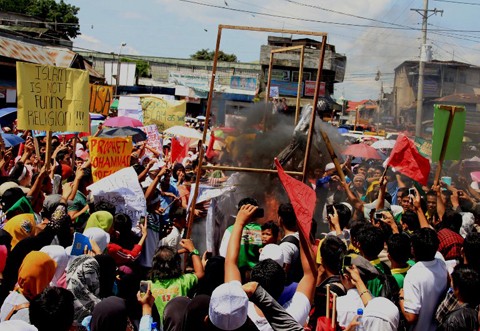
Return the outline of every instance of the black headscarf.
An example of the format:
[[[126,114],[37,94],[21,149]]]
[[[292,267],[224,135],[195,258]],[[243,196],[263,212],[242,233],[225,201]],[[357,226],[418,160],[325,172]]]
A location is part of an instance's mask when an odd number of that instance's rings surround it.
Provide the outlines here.
[[[106,298],[113,295],[113,286],[115,281],[116,275],[116,265],[114,260],[110,255],[101,254],[94,257],[97,261],[100,267],[100,289],[99,298]]]
[[[127,310],[125,301],[119,297],[111,296],[103,300],[95,306],[92,313],[92,317],[90,325],[90,331],[122,330],[120,331],[126,330],[127,324]]]
[[[176,297],[169,301],[165,307],[164,312],[164,317],[163,323],[164,331],[182,331],[183,322],[186,309],[191,300],[190,298],[183,296],[179,296],[181,297]]]

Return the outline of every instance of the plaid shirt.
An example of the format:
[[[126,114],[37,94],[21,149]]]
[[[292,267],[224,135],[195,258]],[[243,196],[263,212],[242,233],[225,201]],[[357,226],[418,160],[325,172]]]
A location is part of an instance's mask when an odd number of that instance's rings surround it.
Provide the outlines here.
[[[460,303],[459,305],[457,298],[454,295],[452,289],[449,289],[444,300],[441,302],[437,309],[435,317],[437,323],[440,325],[445,321],[445,319],[449,313],[460,307]]]
[[[444,256],[445,260],[449,260],[458,259],[461,257],[461,250],[463,246],[463,242],[464,240],[462,236],[455,232],[449,229],[444,228],[437,233],[438,238],[440,242],[439,249],[443,256]]]

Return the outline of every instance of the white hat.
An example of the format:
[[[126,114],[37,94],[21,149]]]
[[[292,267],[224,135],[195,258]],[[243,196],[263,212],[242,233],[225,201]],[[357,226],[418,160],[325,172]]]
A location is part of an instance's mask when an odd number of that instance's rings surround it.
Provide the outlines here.
[[[97,227],[92,227],[87,229],[82,233],[91,240],[95,241],[95,242],[99,247],[102,252],[105,251],[106,248],[110,241],[110,235],[102,229]]]
[[[37,331],[38,329],[34,326],[24,321],[20,320],[8,320],[10,321],[5,321],[0,323],[0,330],[3,331]]]
[[[259,261],[262,261],[267,259],[271,259],[278,263],[283,269],[284,263],[284,258],[282,250],[279,245],[273,244],[269,244],[262,248],[262,249],[261,253],[259,257]]]
[[[330,170],[335,169],[335,166],[333,162],[328,163],[325,167],[325,171],[329,171]]]
[[[470,186],[471,188],[475,190],[479,190],[479,182],[473,181]]]
[[[165,139],[163,141],[163,146],[166,146],[171,144],[171,139],[169,138]]]
[[[218,328],[225,330],[234,330],[241,327],[247,321],[248,305],[248,298],[242,287],[241,283],[238,281],[231,281],[217,287],[212,293],[209,306],[209,320]]]
[[[363,323],[366,330],[396,330],[399,322],[400,317],[398,308],[389,300],[383,297],[376,297],[369,301],[368,305],[364,308]]]

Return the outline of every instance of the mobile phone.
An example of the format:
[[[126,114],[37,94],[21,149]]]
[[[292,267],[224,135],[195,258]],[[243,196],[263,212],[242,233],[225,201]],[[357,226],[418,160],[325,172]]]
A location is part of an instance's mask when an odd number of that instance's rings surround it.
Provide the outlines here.
[[[141,216],[139,222],[139,224],[144,225],[146,224],[146,216]]]
[[[384,217],[383,213],[379,212],[375,212],[374,215],[374,219],[377,220],[382,220]]]
[[[213,253],[212,252],[208,252],[207,250],[206,254],[206,258],[207,260],[211,258],[213,255]]]
[[[264,216],[264,209],[262,208],[258,208],[255,212],[253,216],[256,218],[263,218]]]
[[[351,256],[346,255],[343,257],[342,264],[342,272],[345,273],[347,272],[347,267],[351,266],[352,264]]]
[[[327,205],[326,207],[327,215],[334,215],[334,213],[335,213],[333,204],[331,205]]]
[[[458,196],[463,196],[463,192],[462,191],[458,191]]]
[[[408,195],[416,196],[416,190],[413,188],[409,188],[408,193],[410,194]]]
[[[147,293],[148,289],[148,286],[150,282],[148,281],[140,281],[140,287],[139,289],[140,293]]]

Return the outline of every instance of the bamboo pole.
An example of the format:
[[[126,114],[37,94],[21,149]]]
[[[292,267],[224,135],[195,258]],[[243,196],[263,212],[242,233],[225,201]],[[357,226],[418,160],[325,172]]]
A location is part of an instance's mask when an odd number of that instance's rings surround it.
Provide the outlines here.
[[[245,31],[268,32],[288,34],[299,35],[321,36],[326,37],[328,33],[322,32],[309,31],[301,30],[278,29],[272,28],[253,27],[247,26],[224,25],[219,25],[219,29],[243,30]]]
[[[320,134],[321,134],[324,141],[333,163],[334,163],[336,170],[342,182],[345,182],[345,176],[337,156],[334,150],[330,140],[327,134],[322,130],[320,130]]]
[[[299,117],[300,109],[300,103],[301,99],[300,95],[301,95],[303,77],[304,57],[305,48],[303,45],[301,48],[300,59],[299,74],[297,92],[296,108],[295,117],[295,125],[297,125]]]
[[[186,238],[189,239],[191,235],[193,224],[195,207],[199,189],[199,185],[202,172],[202,165],[204,157],[204,151],[203,144],[206,140],[210,117],[211,113],[211,109],[213,98],[214,87],[216,75],[217,68],[218,56],[220,46],[222,31],[222,27],[223,26],[219,25],[218,29],[215,53],[213,61],[212,72],[211,78],[205,119],[205,123],[204,127],[202,140],[199,143],[199,147],[202,143],[199,153],[198,160],[198,164],[192,202],[189,213],[187,223],[187,229]]]
[[[49,162],[51,164],[52,145],[52,131],[48,130],[50,131],[46,131],[46,149],[45,158],[45,162]],[[46,168],[49,169],[50,169],[50,167]]]
[[[212,170],[233,171],[246,172],[257,173],[272,174],[276,174],[279,172],[276,170],[271,169],[251,168],[240,167],[222,166],[203,166],[202,169],[208,170]],[[304,174],[302,172],[290,171],[285,171],[286,174],[300,176]]]
[[[318,100],[318,97],[323,66],[325,51],[327,41],[327,37],[325,34],[322,39],[322,43],[321,50],[319,56],[319,60],[317,72],[316,82],[315,89],[315,93],[313,101],[313,107],[310,121],[310,125],[307,140],[306,150],[304,159],[303,170],[303,176],[302,181],[305,181],[307,177],[306,174],[309,161],[310,157],[310,152],[312,141],[315,122],[316,112]]]
[[[434,183],[435,186],[439,184],[439,180],[441,175],[443,165],[443,161],[444,161],[450,135],[456,111],[463,111],[463,108],[454,106],[445,106],[443,105],[438,108],[440,109],[449,111],[449,117],[443,141],[438,163],[435,174]]]

